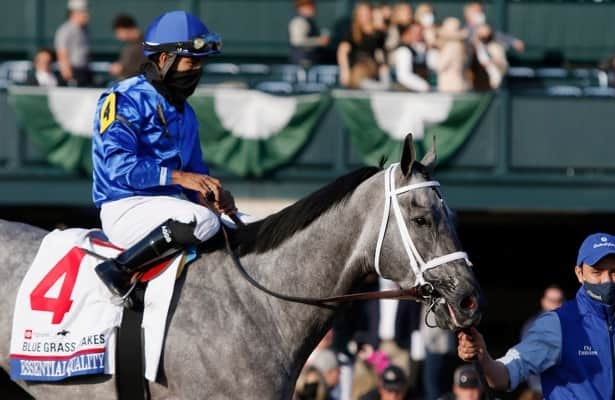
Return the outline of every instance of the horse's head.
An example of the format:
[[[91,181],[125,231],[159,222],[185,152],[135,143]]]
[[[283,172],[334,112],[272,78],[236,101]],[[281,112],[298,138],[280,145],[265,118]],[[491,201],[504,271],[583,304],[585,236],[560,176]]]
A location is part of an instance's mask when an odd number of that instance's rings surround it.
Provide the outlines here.
[[[399,164],[388,168],[384,174],[385,187],[384,196],[377,194],[383,200],[379,203],[384,211],[373,219],[375,228],[380,227],[378,236],[374,263],[377,272],[385,278],[395,281],[403,288],[421,287],[424,291],[433,290],[432,294],[425,297],[435,316],[435,323],[442,328],[457,329],[477,324],[482,316],[482,294],[466,254],[462,250],[456,232],[453,214],[444,201],[437,182],[431,180],[430,175],[436,160],[434,145],[420,162],[416,161],[411,135],[408,135],[404,143],[403,153]]]

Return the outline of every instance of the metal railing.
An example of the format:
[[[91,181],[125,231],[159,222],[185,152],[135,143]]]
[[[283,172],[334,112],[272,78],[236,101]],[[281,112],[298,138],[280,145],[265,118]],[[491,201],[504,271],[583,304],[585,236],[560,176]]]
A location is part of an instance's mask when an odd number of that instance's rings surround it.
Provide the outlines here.
[[[231,82],[272,93],[285,94],[322,91],[338,85],[339,69],[337,65],[317,65],[307,68],[290,64],[232,63],[210,63],[205,65],[202,83],[209,85]],[[522,90],[556,96],[593,96],[612,97],[615,93],[608,85],[615,77],[605,71],[595,68],[546,68],[510,67],[507,73],[507,85],[510,90]],[[26,60],[13,60],[0,63],[0,88],[5,88],[11,84],[25,84],[33,68],[33,62]],[[106,86],[113,82],[113,77],[108,73],[110,62],[91,62],[90,67],[94,74],[94,81],[97,86]],[[57,65],[53,69],[57,71]]]

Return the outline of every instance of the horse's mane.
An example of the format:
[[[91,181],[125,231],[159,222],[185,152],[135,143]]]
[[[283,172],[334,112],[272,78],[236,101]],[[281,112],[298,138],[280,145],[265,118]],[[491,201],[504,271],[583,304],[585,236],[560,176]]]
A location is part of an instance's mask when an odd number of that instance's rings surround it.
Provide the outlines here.
[[[381,170],[377,167],[363,167],[340,177],[334,181],[295,203],[264,219],[247,225],[234,232],[233,239],[234,246],[240,255],[254,252],[262,253],[277,247],[286,240],[305,228],[328,210],[346,200],[353,191],[363,182]]]

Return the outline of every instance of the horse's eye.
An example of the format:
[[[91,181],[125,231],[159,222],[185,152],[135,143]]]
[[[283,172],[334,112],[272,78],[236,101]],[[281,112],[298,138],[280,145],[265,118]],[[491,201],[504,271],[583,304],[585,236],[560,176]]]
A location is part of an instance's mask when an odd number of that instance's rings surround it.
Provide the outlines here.
[[[418,218],[414,218],[413,221],[414,222],[418,225],[421,226],[423,226],[427,224],[427,220],[423,217],[416,217]]]

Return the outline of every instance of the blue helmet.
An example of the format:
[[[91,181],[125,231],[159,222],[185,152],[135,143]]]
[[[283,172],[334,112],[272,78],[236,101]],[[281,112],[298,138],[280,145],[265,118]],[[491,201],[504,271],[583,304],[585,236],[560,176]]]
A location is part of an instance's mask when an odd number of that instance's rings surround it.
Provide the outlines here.
[[[182,56],[201,57],[220,53],[222,45],[221,37],[217,34],[209,30],[200,19],[193,15],[184,11],[172,11],[161,15],[150,25],[145,35],[143,44],[144,48],[144,54],[147,56],[161,52],[166,52],[175,54]]]

